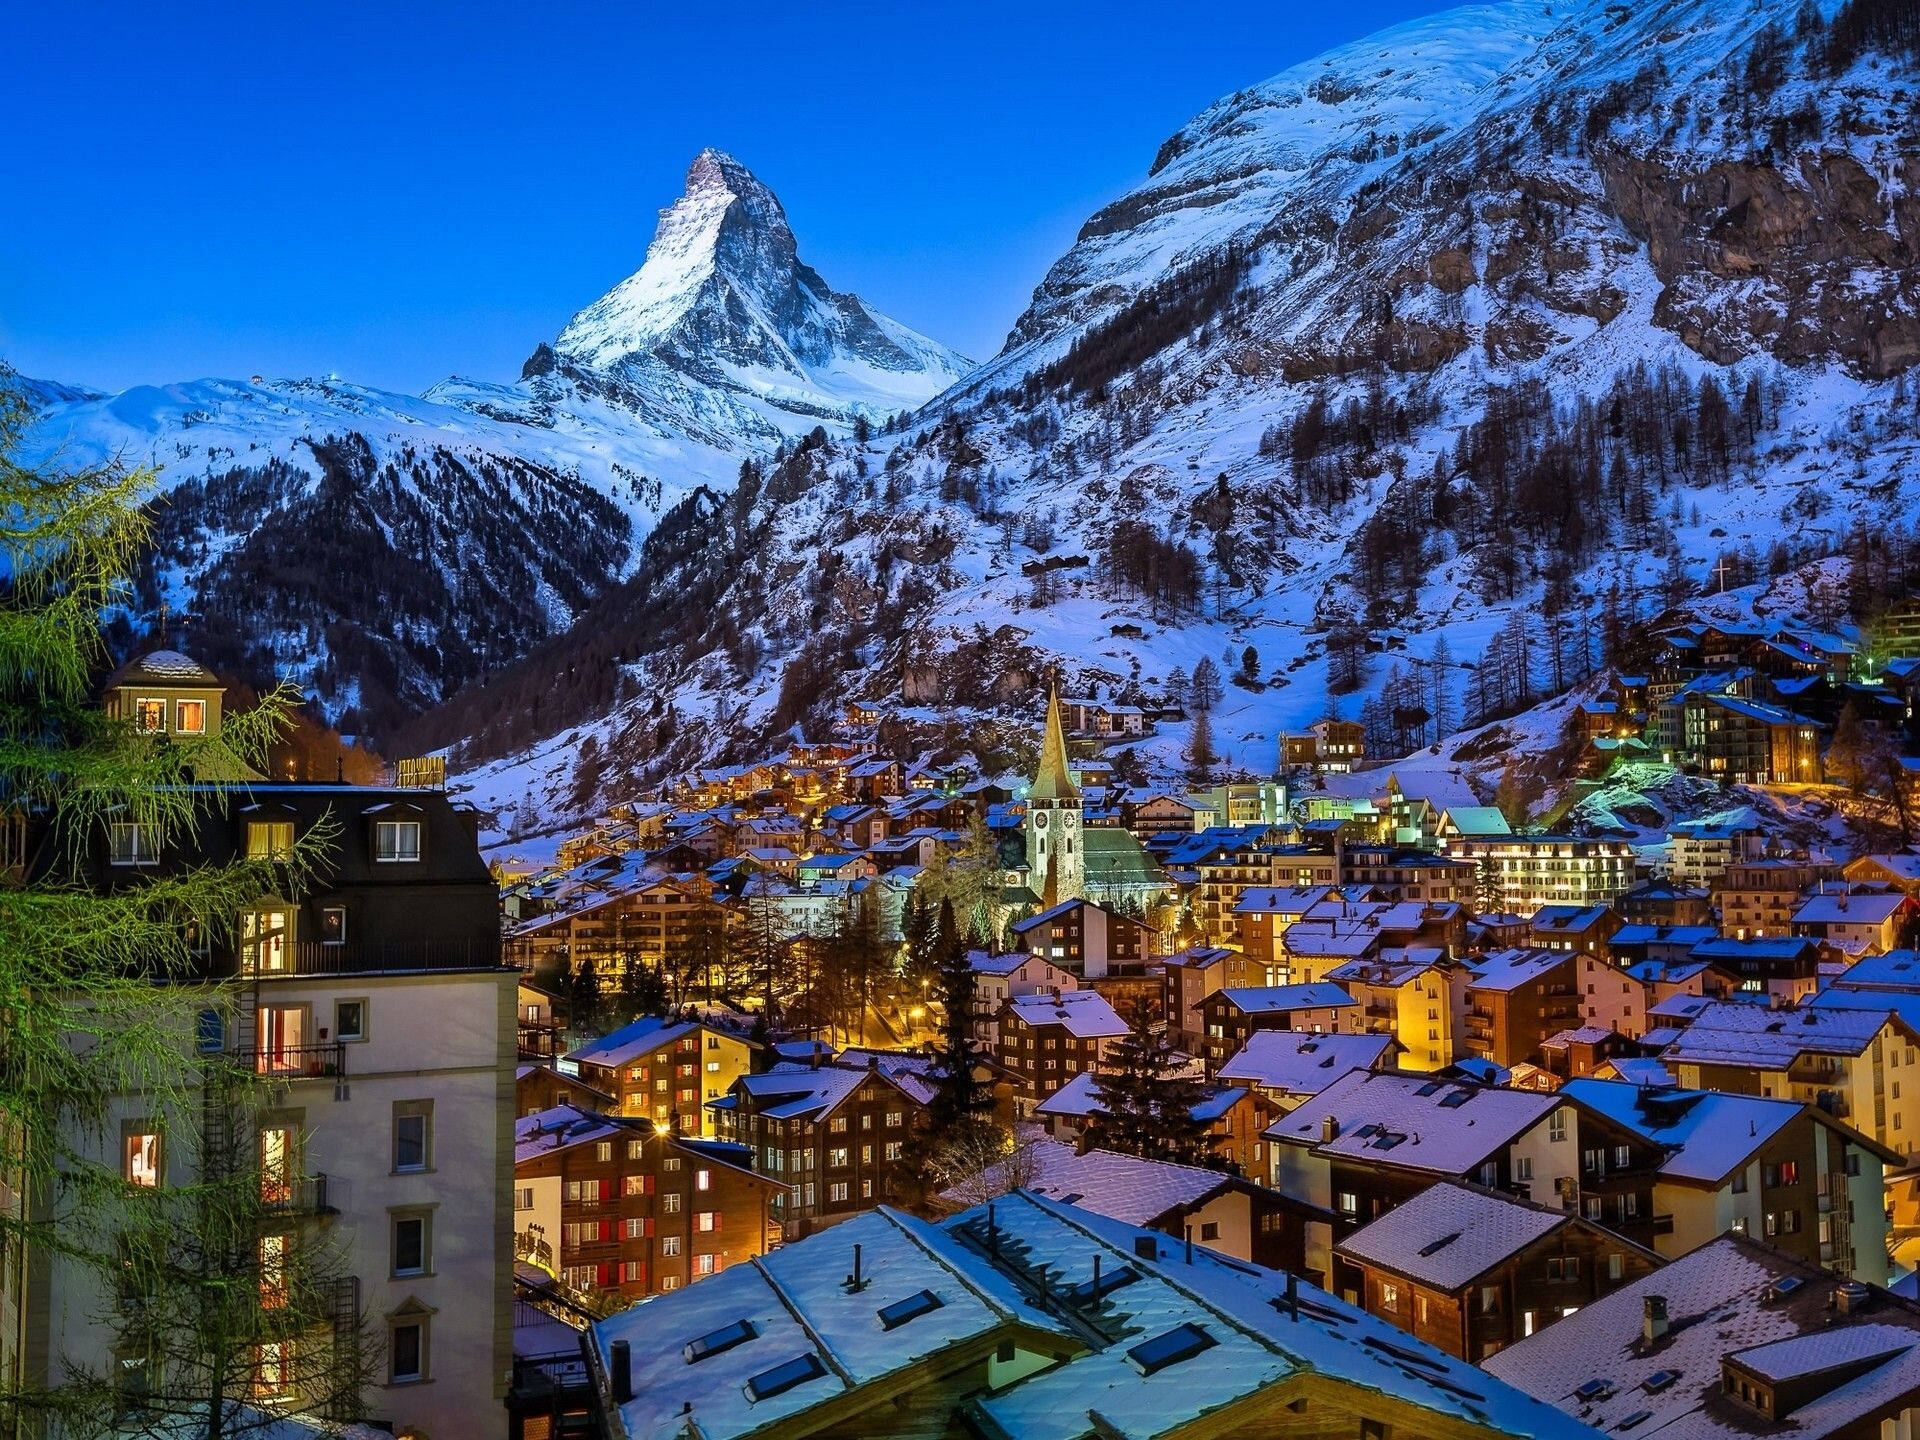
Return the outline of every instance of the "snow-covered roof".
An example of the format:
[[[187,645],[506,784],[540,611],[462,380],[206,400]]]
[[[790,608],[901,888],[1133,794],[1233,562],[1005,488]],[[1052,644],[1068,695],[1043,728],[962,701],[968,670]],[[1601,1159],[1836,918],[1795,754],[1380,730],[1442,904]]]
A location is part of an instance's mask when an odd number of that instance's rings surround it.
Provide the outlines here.
[[[1055,1140],[1040,1140],[1027,1147],[1015,1163],[1022,1188],[1129,1224],[1148,1225],[1174,1211],[1192,1208],[1237,1182],[1221,1171],[1093,1149],[1081,1154],[1073,1144]],[[1003,1163],[987,1181],[990,1190],[999,1188],[997,1176],[1006,1169]]]
[[[1443,1182],[1427,1188],[1354,1232],[1338,1244],[1338,1251],[1356,1260],[1385,1268],[1442,1291],[1458,1290],[1574,1219],[1569,1211],[1548,1209],[1458,1182]]]
[[[1505,815],[1497,806],[1464,805],[1448,807],[1443,813],[1441,822],[1444,827],[1450,820],[1452,829],[1463,835],[1474,836],[1504,835],[1511,833],[1511,826]]]
[[[1117,1037],[1128,1033],[1129,1028],[1103,996],[1093,991],[1071,991],[1056,996],[1044,994],[1015,997],[1009,1002],[1015,1015],[1024,1023],[1034,1027],[1056,1026],[1064,1028],[1070,1036],[1081,1039]]]
[[[1665,1178],[1717,1185],[1801,1115],[1805,1107],[1798,1101],[1704,1091],[1661,1090],[1654,1093],[1626,1080],[1579,1078],[1568,1081],[1560,1093],[1671,1150],[1660,1164]]]
[[[660,1017],[640,1017],[600,1038],[573,1049],[566,1058],[574,1063],[608,1067],[617,1067],[672,1043],[700,1028],[696,1022],[670,1022]]]
[[[1920,1388],[1920,1313],[1870,1289],[1867,1309],[1857,1316],[1841,1315],[1830,1302],[1836,1278],[1741,1237],[1724,1235],[1591,1303],[1547,1329],[1483,1359],[1481,1367],[1608,1434],[1623,1432],[1686,1440],[1789,1434],[1816,1437],[1875,1432],[1879,1414]],[[1723,1362],[1729,1359],[1763,1377],[1805,1376],[1853,1360],[1861,1368],[1812,1383],[1787,1413],[1772,1419],[1723,1397]],[[1665,1336],[1649,1345],[1643,1338],[1648,1297],[1664,1300],[1668,1318]]]
[[[1860,1010],[1821,1007],[1775,1010],[1756,1005],[1722,1001],[1704,1007],[1664,1052],[1668,1062],[1715,1064],[1770,1070],[1784,1069],[1802,1054],[1854,1056],[1862,1054],[1889,1023],[1901,1024],[1891,1008]]]
[[[1538,1123],[1565,1102],[1555,1095],[1398,1072],[1353,1071],[1266,1128],[1267,1139],[1310,1146],[1323,1155],[1350,1157],[1446,1175],[1462,1175]],[[1334,1120],[1335,1135],[1326,1137],[1326,1120]]]
[[[1286,1030],[1263,1030],[1254,1032],[1243,1047],[1216,1072],[1220,1078],[1296,1095],[1316,1095],[1353,1069],[1374,1069],[1390,1056],[1396,1043],[1388,1034],[1334,1035]]]
[[[1325,982],[1316,982],[1275,986],[1223,988],[1218,994],[1243,1014],[1267,1014],[1300,1010],[1350,1007],[1358,1003],[1340,986]]]
[[[1073,1077],[1036,1105],[1034,1113],[1041,1116],[1083,1120],[1106,1112],[1096,1092],[1099,1077],[1088,1071]],[[1237,1104],[1247,1100],[1248,1091],[1233,1085],[1204,1087],[1201,1098],[1190,1111],[1196,1121],[1210,1124],[1225,1115]]]
[[[1902,893],[1846,893],[1822,892],[1809,897],[1793,915],[1794,923],[1838,925],[1853,924],[1877,925],[1885,922],[1906,905],[1907,897]]]
[[[1484,957],[1468,959],[1468,964],[1473,974],[1468,990],[1510,991],[1536,981],[1555,968],[1573,964],[1573,952],[1545,949],[1514,948],[1491,952]]]
[[[839,1106],[871,1076],[885,1078],[916,1104],[927,1104],[933,1088],[915,1066],[878,1063],[847,1064],[843,1055],[830,1064],[780,1063],[765,1073],[742,1076],[736,1083],[759,1102],[761,1114],[771,1118],[821,1117]]]
[[[1334,893],[1334,887],[1326,885],[1290,886],[1249,886],[1243,890],[1232,912],[1237,914],[1270,913],[1297,916],[1303,915]]]

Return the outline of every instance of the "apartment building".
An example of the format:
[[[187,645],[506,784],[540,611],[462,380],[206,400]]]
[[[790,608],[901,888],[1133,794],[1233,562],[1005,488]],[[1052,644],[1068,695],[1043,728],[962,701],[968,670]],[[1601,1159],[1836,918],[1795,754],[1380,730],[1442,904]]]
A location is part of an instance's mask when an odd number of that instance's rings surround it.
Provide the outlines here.
[[[517,1121],[514,1178],[514,1238],[516,1258],[548,1271],[576,1292],[589,1297],[617,1294],[628,1302],[670,1292],[766,1252],[781,1240],[772,1202],[786,1191],[783,1181],[751,1169],[751,1153],[742,1146],[663,1134],[648,1120],[601,1114],[564,1104]]]
[[[687,1136],[711,1136],[716,1133],[708,1105],[730,1093],[735,1081],[751,1069],[753,1047],[741,1036],[702,1021],[641,1017],[601,1038],[573,1050],[569,1055],[583,1081],[615,1097],[618,1114],[643,1118]]]
[[[261,1176],[263,1206],[288,1222],[275,1244],[296,1246],[322,1236],[339,1265],[331,1328],[282,1347],[262,1347],[252,1394],[264,1405],[299,1408],[296,1350],[359,1343],[364,1333],[378,1350],[357,1416],[399,1429],[503,1437],[510,1340],[512,1125],[517,1044],[517,973],[501,965],[496,892],[468,817],[437,790],[257,783],[244,788],[207,785],[204,819],[168,849],[134,822],[112,823],[84,859],[84,880],[109,890],[159,882],[197,866],[286,855],[296,843],[331,832],[326,860],[306,893],[266,893],[240,910],[229,937],[199,937],[196,973],[181,978],[199,1017],[179,1042],[198,1056],[209,1092],[196,1117],[157,1113],[141,1094],[115,1096],[106,1125],[75,1139],[134,1185],[173,1188],[194,1185],[201,1155],[251,1151]],[[29,1257],[23,1373],[28,1383],[56,1383],[81,1369],[110,1373],[119,1361],[96,1278],[51,1253]],[[267,1102],[233,1110],[216,1097],[225,1066],[265,1082]]]

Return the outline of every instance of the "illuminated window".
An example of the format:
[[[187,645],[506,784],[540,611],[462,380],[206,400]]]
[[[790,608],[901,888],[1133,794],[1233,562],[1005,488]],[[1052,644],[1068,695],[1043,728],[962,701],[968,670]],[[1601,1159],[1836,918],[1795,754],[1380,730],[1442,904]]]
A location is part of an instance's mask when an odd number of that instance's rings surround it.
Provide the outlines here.
[[[135,712],[136,728],[142,733],[159,733],[166,729],[166,703],[163,699],[153,698],[142,698],[135,701]]]
[[[161,1155],[161,1136],[151,1127],[141,1127],[129,1131],[123,1138],[123,1178],[127,1183],[145,1188],[157,1188],[162,1184]]]
[[[246,824],[246,855],[249,860],[285,860],[291,857],[293,850],[293,823],[289,820],[262,821],[256,820]]]
[[[206,733],[206,702],[202,700],[182,700],[175,701],[175,730],[181,734],[200,735]]]

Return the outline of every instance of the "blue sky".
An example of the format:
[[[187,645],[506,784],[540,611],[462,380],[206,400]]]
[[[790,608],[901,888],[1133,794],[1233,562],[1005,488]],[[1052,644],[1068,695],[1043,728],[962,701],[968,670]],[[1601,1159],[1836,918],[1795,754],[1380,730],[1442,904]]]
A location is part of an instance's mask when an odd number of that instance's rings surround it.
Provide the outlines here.
[[[961,5],[521,3],[316,4],[27,4],[0,6],[0,80],[8,99],[4,161],[8,222],[0,231],[0,355],[28,374],[107,387],[207,376],[338,374],[393,389],[417,390],[452,372],[511,379],[535,344],[640,264],[659,209],[677,197],[687,163],[707,144],[730,150],[781,195],[806,258],[832,283],[979,359],[995,351],[1033,286],[1092,211],[1142,177],[1160,141],[1211,101],[1345,40],[1444,5],[1375,0],[1323,3]]]

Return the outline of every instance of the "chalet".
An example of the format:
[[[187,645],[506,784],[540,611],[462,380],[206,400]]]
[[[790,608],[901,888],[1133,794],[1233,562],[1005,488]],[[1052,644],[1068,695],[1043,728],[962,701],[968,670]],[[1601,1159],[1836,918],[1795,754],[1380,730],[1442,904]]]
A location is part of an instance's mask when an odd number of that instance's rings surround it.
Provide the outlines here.
[[[1162,1013],[1175,1044],[1197,1054],[1204,1040],[1200,1007],[1202,1000],[1224,987],[1257,984],[1268,978],[1254,960],[1238,951],[1221,947],[1198,946],[1161,958]]]
[[[1336,1212],[1331,1240],[1338,1240],[1443,1179],[1458,1179],[1568,1208],[1641,1244],[1652,1243],[1654,1167],[1660,1151],[1631,1129],[1553,1093],[1513,1089],[1460,1078],[1364,1070],[1351,1072],[1268,1127],[1271,1187]],[[1349,1271],[1339,1283],[1357,1297],[1356,1278]]]
[[[652,1123],[598,1114],[565,1104],[520,1119],[515,1125],[515,1254],[587,1295],[610,1294],[631,1301],[667,1293],[765,1253],[780,1241],[771,1201],[786,1189],[778,1179],[754,1172],[744,1148],[660,1134]]]
[[[1576,1440],[1587,1433],[1577,1422],[1295,1279],[1029,1192],[1014,1192],[934,1226],[888,1208],[726,1272],[710,1283],[617,1314],[593,1326],[587,1343],[601,1408],[621,1436],[694,1433],[712,1440],[786,1440],[829,1432],[924,1440],[955,1433],[1003,1436],[1081,1436],[1092,1426],[1142,1440],[1211,1435],[1277,1435],[1299,1429],[1303,1414],[1326,1436],[1421,1436],[1428,1440]]]
[[[1203,1246],[1229,1257],[1275,1270],[1298,1270],[1304,1263],[1304,1220],[1326,1218],[1269,1189],[1223,1171],[1096,1149],[1083,1149],[1059,1140],[1039,1140],[1027,1146],[971,1184],[941,1197],[948,1204],[980,1203],[1017,1188],[1111,1219]]]
[[[1905,851],[1897,853],[1866,855],[1858,857],[1843,868],[1842,875],[1847,882],[1871,887],[1897,889],[1913,898],[1920,898],[1920,853]]]
[[[1190,1112],[1196,1122],[1204,1126],[1211,1139],[1213,1160],[1231,1172],[1263,1177],[1267,1170],[1268,1156],[1264,1132],[1277,1113],[1266,1097],[1234,1085],[1211,1085]],[[1052,1138],[1085,1146],[1090,1124],[1105,1111],[1098,1090],[1098,1076],[1083,1072],[1033,1108],[1033,1116]]]
[[[1051,1094],[1073,1077],[1099,1069],[1113,1040],[1128,1033],[1128,1027],[1104,997],[1092,991],[1072,991],[1054,995],[1038,994],[1010,997],[1000,1011],[997,1059],[1015,1078],[1020,1102],[1026,1108]]]
[[[1833,866],[1817,860],[1776,858],[1728,865],[1714,893],[1714,905],[1719,912],[1722,934],[1741,939],[1792,934],[1792,917],[1805,893],[1835,874]]]
[[[1196,807],[1183,798],[1168,794],[1154,794],[1128,806],[1126,812],[1126,827],[1142,839],[1162,834],[1190,834],[1200,827],[1195,824]]]
[[[1452,842],[1464,839],[1488,839],[1512,834],[1512,828],[1505,815],[1497,806],[1471,806],[1449,807],[1442,812],[1436,825],[1436,841],[1444,849]]]
[[[1529,946],[1536,949],[1604,953],[1609,939],[1623,922],[1612,906],[1545,905],[1535,911],[1529,923]]]
[[[867,1054],[863,1063],[777,1064],[765,1073],[739,1076],[730,1094],[713,1105],[721,1136],[749,1150],[754,1168],[787,1187],[776,1198],[771,1215],[788,1241],[836,1223],[904,1194],[908,1143],[921,1124],[933,1091],[922,1062]]]
[[[1812,1264],[1858,1279],[1884,1284],[1888,1266],[1883,1177],[1900,1157],[1816,1106],[1796,1100],[1646,1086],[1595,1078],[1571,1081],[1562,1093],[1634,1130],[1663,1149],[1655,1184],[1655,1249],[1668,1259],[1680,1256],[1726,1232],[1749,1235]]]
[[[976,950],[967,957],[974,976],[974,1001],[972,1015],[972,1037],[990,1050],[997,1049],[999,1013],[1012,997],[1039,994],[1057,994],[1078,989],[1077,977],[1041,956],[1024,952],[995,955]]]
[[[1920,908],[1913,898],[1902,890],[1871,888],[1864,882],[1841,881],[1819,885],[1792,915],[1793,934],[1819,939],[1828,952],[1854,959],[1896,949]]]
[[[1509,949],[1468,962],[1473,974],[1467,985],[1466,1047],[1469,1053],[1506,1067],[1540,1059],[1540,1044],[1550,1035],[1580,1022],[1577,956],[1557,950]]]
[[[1739,992],[1750,996],[1765,995],[1776,1004],[1794,1004],[1813,993],[1819,983],[1820,944],[1815,939],[1779,933],[1771,936],[1740,939],[1723,936],[1698,943],[1689,954],[1691,959],[1705,962],[1737,980]]]
[[[1920,1420],[1920,1367],[1912,1362],[1920,1340],[1920,1308],[1860,1282],[1844,1282],[1750,1239],[1728,1234],[1564,1318],[1549,1330],[1487,1358],[1484,1369],[1577,1417],[1596,1432],[1710,1436],[1730,1440],[1792,1434],[1805,1440],[1855,1440],[1859,1437],[1902,1437]]]
[[[571,1075],[547,1064],[522,1064],[516,1069],[515,1116],[533,1115],[564,1104],[599,1115],[615,1110],[615,1097]]]
[[[1304,733],[1283,735],[1281,741],[1281,759],[1284,768],[1330,773],[1346,773],[1355,770],[1365,757],[1365,728],[1361,723],[1328,718],[1311,724]]]
[[[1705,1007],[1667,1048],[1662,1057],[1684,1087],[1812,1102],[1909,1160],[1920,1158],[1920,1084],[1900,1085],[1901,1073],[1920,1060],[1920,1033],[1893,1008],[1852,1009],[1812,1007],[1783,1011],[1742,1003],[1718,1002]]]
[[[1205,997],[1200,1004],[1205,1060],[1212,1071],[1243,1048],[1250,1036],[1260,1030],[1291,1030],[1329,1034],[1354,1033],[1361,1027],[1355,1000],[1337,985],[1322,983],[1244,988],[1224,988]]]
[[[643,1017],[569,1053],[582,1081],[614,1097],[619,1115],[647,1119],[679,1135],[714,1135],[709,1103],[729,1094],[735,1081],[750,1070],[753,1046],[737,1035],[706,1023]]]
[[[1336,893],[1328,885],[1302,886],[1251,886],[1241,891],[1233,910],[1238,946],[1261,975],[1261,983],[1284,984],[1289,977],[1281,941],[1289,927],[1298,922],[1316,906]]]
[[[1603,1065],[1621,1058],[1647,1056],[1650,1052],[1648,1047],[1605,1027],[1587,1025],[1559,1031],[1541,1042],[1541,1068],[1562,1083],[1569,1079],[1595,1075]]]
[[[1576,958],[1581,1024],[1639,1040],[1654,1026],[1661,1006],[1678,996],[1704,1000],[1729,995],[1738,985],[1738,979],[1706,960],[1690,958],[1691,945],[1677,958],[1631,959],[1629,955],[1618,955],[1614,963],[1585,953]],[[1631,930],[1649,930],[1653,927],[1626,927],[1616,934],[1616,941]],[[1648,949],[1662,949],[1649,942]]]
[[[1712,899],[1710,889],[1680,885],[1670,880],[1656,878],[1643,881],[1620,895],[1614,903],[1626,924],[1670,926],[1706,925],[1712,921]]]
[[[1015,942],[1030,953],[1041,956],[1073,974],[1094,978],[1142,970],[1153,949],[1156,931],[1109,906],[1084,899],[1069,899],[1009,926]]]
[[[1455,1180],[1432,1186],[1347,1236],[1336,1249],[1337,1259],[1359,1272],[1360,1303],[1366,1311],[1451,1354],[1478,1362],[1660,1267],[1659,1256],[1573,1213]]]
[[[1392,1067],[1397,1043],[1387,1036],[1375,1034],[1353,1035],[1327,1034],[1285,1030],[1261,1030],[1251,1034],[1243,1047],[1216,1070],[1219,1081],[1251,1088],[1272,1103],[1282,1113],[1292,1110],[1355,1070],[1380,1070]]]

